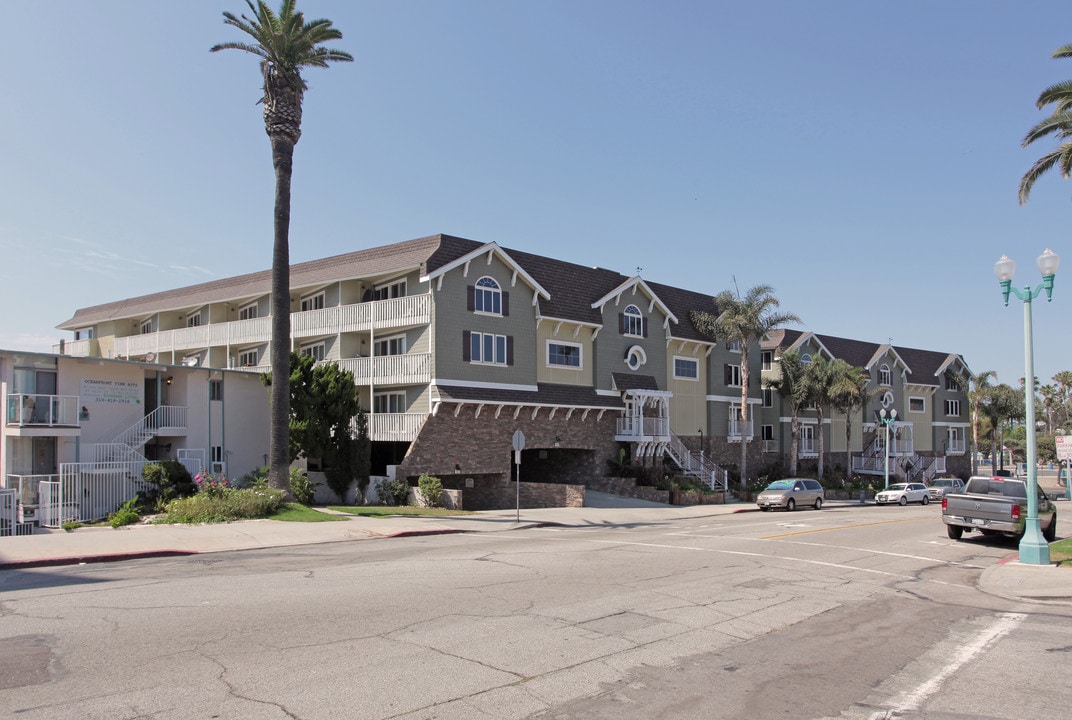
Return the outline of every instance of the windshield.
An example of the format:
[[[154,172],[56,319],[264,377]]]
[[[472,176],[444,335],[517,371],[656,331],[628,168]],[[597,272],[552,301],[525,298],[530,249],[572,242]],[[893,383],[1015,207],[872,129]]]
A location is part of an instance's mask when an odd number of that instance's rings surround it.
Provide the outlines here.
[[[934,487],[952,487],[952,480],[937,480],[931,485]]]
[[[788,490],[793,488],[794,484],[793,480],[786,479],[772,482],[767,486],[766,490]]]
[[[888,491],[900,491],[905,490],[907,486],[904,484],[895,484],[889,486]]]

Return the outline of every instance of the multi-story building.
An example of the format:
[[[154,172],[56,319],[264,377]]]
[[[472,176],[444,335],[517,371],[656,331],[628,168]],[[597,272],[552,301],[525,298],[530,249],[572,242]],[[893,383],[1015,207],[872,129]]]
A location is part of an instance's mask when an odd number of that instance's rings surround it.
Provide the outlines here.
[[[816,460],[819,452],[819,433],[823,433],[823,446],[829,466],[839,466],[844,476],[847,456],[851,459],[850,474],[884,475],[888,468],[892,477],[929,480],[936,475],[948,473],[967,475],[970,469],[967,441],[970,426],[969,409],[964,390],[964,376],[970,371],[960,355],[847,339],[797,330],[782,329],[772,332],[760,345],[763,382],[781,377],[780,359],[783,352],[795,350],[806,364],[819,357],[838,359],[866,370],[871,378],[867,390],[872,396],[866,408],[851,415],[825,413],[822,428],[813,406],[799,410],[798,458]],[[791,419],[787,401],[770,389],[763,391],[760,434],[765,455],[788,456],[791,439]]]
[[[690,311],[717,312],[711,296],[529,253],[442,234],[291,266],[292,349],[325,362],[336,362],[354,374],[361,405],[368,409],[376,475],[393,471],[410,478],[427,472],[464,491],[467,508],[514,503],[509,481],[514,474],[561,483],[583,483],[603,475],[622,443],[628,443],[633,457],[657,463],[665,456],[714,487],[726,482],[725,468],[736,465],[741,437],[753,438],[754,412],[747,423],[740,422],[740,349],[706,339],[690,322]],[[59,348],[65,354],[261,372],[268,370],[270,273],[266,271],[81,309],[59,327],[75,334]],[[526,442],[517,469],[511,439],[521,429]],[[753,383],[749,403],[758,409],[764,400],[760,383]],[[763,443],[750,443],[752,463],[764,460]],[[760,376],[760,351],[751,352],[753,379]]]
[[[236,477],[264,465],[268,442],[268,397],[258,375],[203,367],[0,350],[0,402],[4,409],[0,421],[0,536],[35,525],[59,527],[63,522],[97,520],[143,489],[142,469],[147,461],[172,457],[183,463],[193,474],[201,470]]]

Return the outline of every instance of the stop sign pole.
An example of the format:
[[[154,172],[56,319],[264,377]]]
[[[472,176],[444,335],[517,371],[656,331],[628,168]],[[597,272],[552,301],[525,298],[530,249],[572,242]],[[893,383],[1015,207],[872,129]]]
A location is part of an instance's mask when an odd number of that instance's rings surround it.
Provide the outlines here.
[[[1056,445],[1057,455],[1059,462],[1064,462],[1065,466],[1065,485],[1066,489],[1065,494],[1066,498],[1072,500],[1072,481],[1069,476],[1072,475],[1072,436],[1064,435],[1058,435],[1054,438]],[[1060,477],[1060,463],[1059,465],[1059,479]]]
[[[520,523],[520,473],[521,453],[525,446],[525,435],[519,428],[513,435],[512,439],[516,468],[516,484],[515,488],[516,502],[516,522]]]

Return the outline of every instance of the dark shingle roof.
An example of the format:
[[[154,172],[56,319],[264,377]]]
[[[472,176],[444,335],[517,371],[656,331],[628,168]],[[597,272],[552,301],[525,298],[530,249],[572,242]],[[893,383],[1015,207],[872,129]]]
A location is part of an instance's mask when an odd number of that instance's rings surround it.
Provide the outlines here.
[[[441,384],[436,385],[439,397],[443,401],[485,402],[489,404],[520,404],[554,406],[604,408],[620,409],[623,405],[620,397],[598,395],[593,387],[548,383],[538,383],[536,391],[475,387]]]
[[[625,373],[621,373],[613,372],[612,376],[614,383],[616,389],[620,391],[625,390],[660,390],[657,380],[653,376],[647,375],[636,375]]]

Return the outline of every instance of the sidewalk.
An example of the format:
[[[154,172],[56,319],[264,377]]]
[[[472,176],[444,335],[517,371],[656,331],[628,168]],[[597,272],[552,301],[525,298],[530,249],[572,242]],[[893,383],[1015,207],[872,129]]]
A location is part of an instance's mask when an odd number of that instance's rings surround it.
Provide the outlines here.
[[[108,527],[81,528],[72,532],[56,531],[0,539],[0,571],[16,569],[276,547],[450,533],[501,532],[549,525],[570,527],[672,524],[688,518],[708,517],[758,510],[752,503],[735,503],[723,505],[672,506],[589,492],[593,506],[521,510],[519,523],[517,510],[497,510],[450,517],[352,517],[336,522],[307,523],[258,520],[206,525],[134,525],[116,529]],[[978,587],[989,594],[1015,600],[1072,605],[1072,569],[1020,564],[1012,554],[1009,559],[983,571]],[[855,501],[829,501],[826,507],[859,506]],[[1072,517],[1072,507],[1061,501],[1058,516]]]

